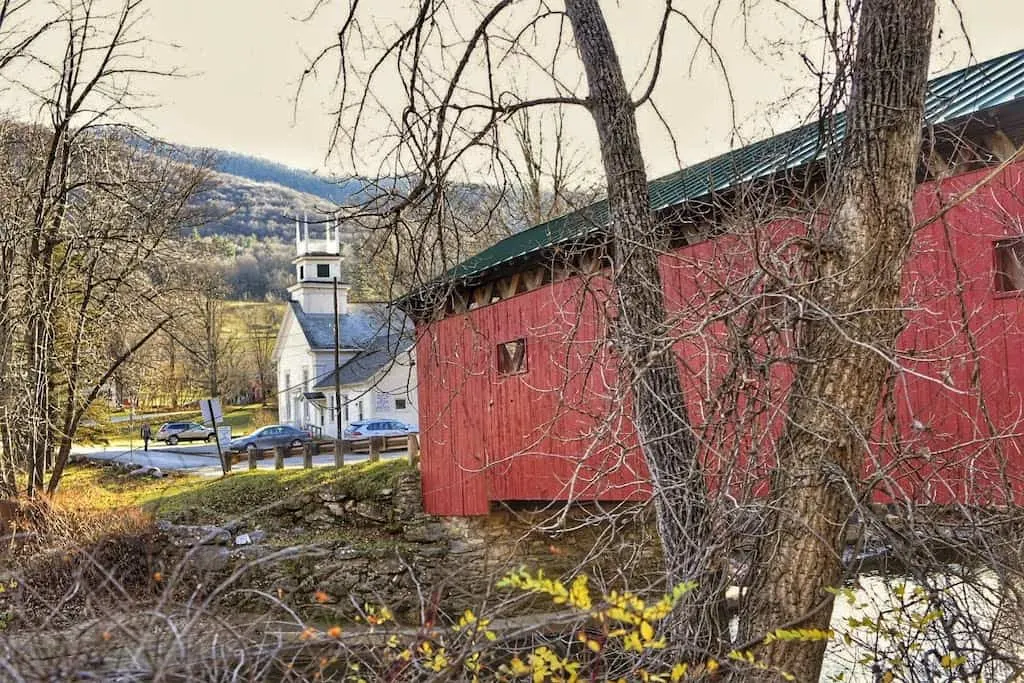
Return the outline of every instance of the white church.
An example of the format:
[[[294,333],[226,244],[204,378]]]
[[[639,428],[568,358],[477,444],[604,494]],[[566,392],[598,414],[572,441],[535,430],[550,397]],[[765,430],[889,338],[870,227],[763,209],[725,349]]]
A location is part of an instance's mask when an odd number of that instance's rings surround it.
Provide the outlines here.
[[[327,224],[324,239],[310,239],[308,222],[296,225],[296,282],[288,288],[290,299],[276,341],[272,357],[277,369],[280,422],[307,429],[315,435],[330,438],[336,436],[335,386],[340,386],[342,431],[352,422],[373,418],[390,418],[414,425],[418,424],[413,346],[413,331],[403,315],[385,304],[352,303],[348,301],[349,286],[342,281],[343,245],[337,225]],[[339,364],[335,366],[335,325],[338,329]]]

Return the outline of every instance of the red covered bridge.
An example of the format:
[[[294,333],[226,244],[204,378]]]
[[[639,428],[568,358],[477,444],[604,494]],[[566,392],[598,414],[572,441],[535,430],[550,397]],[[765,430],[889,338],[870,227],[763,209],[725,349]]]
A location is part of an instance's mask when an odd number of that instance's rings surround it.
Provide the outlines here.
[[[417,360],[424,498],[428,513],[451,515],[485,514],[493,501],[619,500],[645,497],[646,473],[628,417],[628,394],[616,384],[614,351],[606,342],[610,316],[602,276],[604,204],[600,203],[508,238],[460,265],[436,288],[413,293],[403,305],[418,318]],[[1024,160],[1017,162],[1024,135],[1024,50],[930,81],[926,110],[927,130],[915,208],[920,223],[903,283],[908,326],[899,338],[892,385],[881,402],[875,432],[865,437],[872,464],[865,477],[875,501],[911,499],[942,504],[958,501],[998,505],[1024,500],[1024,180]],[[710,482],[738,494],[757,495],[772,460],[772,442],[784,418],[793,334],[799,334],[799,300],[783,285],[800,260],[796,237],[806,234],[831,145],[820,131],[843,131],[841,114],[827,124],[802,127],[651,182],[651,206],[672,229],[673,247],[661,257],[661,271],[690,416],[698,431]]]

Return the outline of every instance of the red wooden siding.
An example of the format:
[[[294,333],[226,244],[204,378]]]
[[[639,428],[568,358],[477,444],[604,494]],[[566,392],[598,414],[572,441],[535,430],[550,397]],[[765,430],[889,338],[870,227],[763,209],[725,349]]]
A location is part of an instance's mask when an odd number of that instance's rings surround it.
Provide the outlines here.
[[[558,283],[421,327],[417,355],[421,417],[424,500],[428,513],[454,515],[487,513],[490,501],[630,499],[646,497],[646,474],[628,417],[628,402],[616,387],[613,352],[603,343],[607,304],[598,279],[576,279]],[[909,324],[897,343],[900,365],[891,400],[880,408],[867,478],[879,474],[874,499],[999,504],[1024,501],[1024,403],[1024,297],[994,292],[994,242],[1024,232],[1024,163],[1010,167],[917,232],[903,286]],[[761,281],[756,262],[785,269],[792,260],[775,252],[786,238],[803,230],[798,221],[778,221],[751,233],[726,236],[679,250],[662,258],[664,289],[680,335],[676,345],[690,418],[698,427],[710,483],[746,496],[762,493],[773,455],[773,442],[782,428],[790,371],[787,362],[762,363],[772,352],[783,355],[791,343],[786,329],[759,338],[741,359],[726,344],[742,316],[718,315],[743,306],[742,290],[754,297]],[[984,170],[921,186],[914,209],[923,222],[992,172]],[[496,344],[525,338],[528,368],[524,374],[498,376]],[[731,389],[744,387],[735,405]]]

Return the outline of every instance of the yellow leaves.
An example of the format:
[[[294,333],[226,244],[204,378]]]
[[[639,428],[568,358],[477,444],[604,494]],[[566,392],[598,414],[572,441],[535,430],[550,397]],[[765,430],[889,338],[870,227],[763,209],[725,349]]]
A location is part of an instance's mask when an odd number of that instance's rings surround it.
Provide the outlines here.
[[[474,613],[468,608],[460,618],[458,624],[458,628],[455,630],[463,629],[476,623],[477,619]]]
[[[683,663],[678,663],[673,666],[670,675],[670,680],[675,683],[683,679],[688,674],[688,666]]]
[[[580,631],[577,636],[578,640],[584,644],[588,649],[595,653],[599,653],[602,648],[602,643],[593,639],[584,631]]]
[[[538,648],[528,655],[529,672],[534,683],[542,683],[546,681],[552,681],[558,683],[575,683],[578,679],[578,672],[581,666],[579,662],[574,662],[562,657],[548,648],[543,646]]]
[[[573,581],[569,593],[569,604],[577,609],[584,611],[590,610],[592,605],[591,598],[588,587],[588,577],[585,575],[578,575]]]
[[[465,632],[472,636],[479,634],[483,635],[485,639],[492,642],[496,640],[497,636],[494,632],[488,629],[489,624],[491,623],[491,619],[478,619],[471,609],[467,609],[460,618],[458,622],[451,629],[457,633]]]
[[[967,661],[967,658],[963,656],[958,656],[953,653],[946,653],[940,658],[940,663],[943,668],[947,670],[951,670],[963,664]]]
[[[442,648],[431,657],[426,663],[427,668],[428,668],[435,672],[442,672],[448,665],[448,660],[444,649]]]
[[[779,629],[770,633],[764,638],[763,643],[768,644],[778,641],[799,641],[808,642],[830,640],[834,635],[833,630],[809,629]]]
[[[380,625],[393,620],[393,615],[387,607],[382,607],[378,609],[371,606],[366,606],[366,621],[371,625]]]
[[[521,677],[529,674],[532,672],[532,668],[522,661],[521,657],[515,656],[510,661],[506,669],[516,677]]]
[[[527,570],[521,569],[501,579],[498,583],[498,587],[510,587],[529,592],[545,594],[550,596],[555,604],[566,604],[569,600],[569,591],[560,580],[546,578],[542,570],[538,570],[536,576],[531,575]]]

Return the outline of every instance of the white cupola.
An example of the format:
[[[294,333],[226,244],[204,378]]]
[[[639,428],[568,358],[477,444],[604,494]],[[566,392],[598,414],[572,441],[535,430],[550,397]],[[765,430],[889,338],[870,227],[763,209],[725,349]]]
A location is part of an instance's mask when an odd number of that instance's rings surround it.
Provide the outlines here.
[[[329,219],[324,226],[326,232],[323,239],[310,238],[310,225],[305,218],[301,223],[296,219],[296,256],[292,261],[296,269],[296,283],[288,288],[291,300],[297,302],[305,313],[318,314],[333,314],[334,306],[335,278],[337,280],[338,314],[347,314],[347,299],[349,286],[342,281],[343,245],[340,238],[340,226]]]

